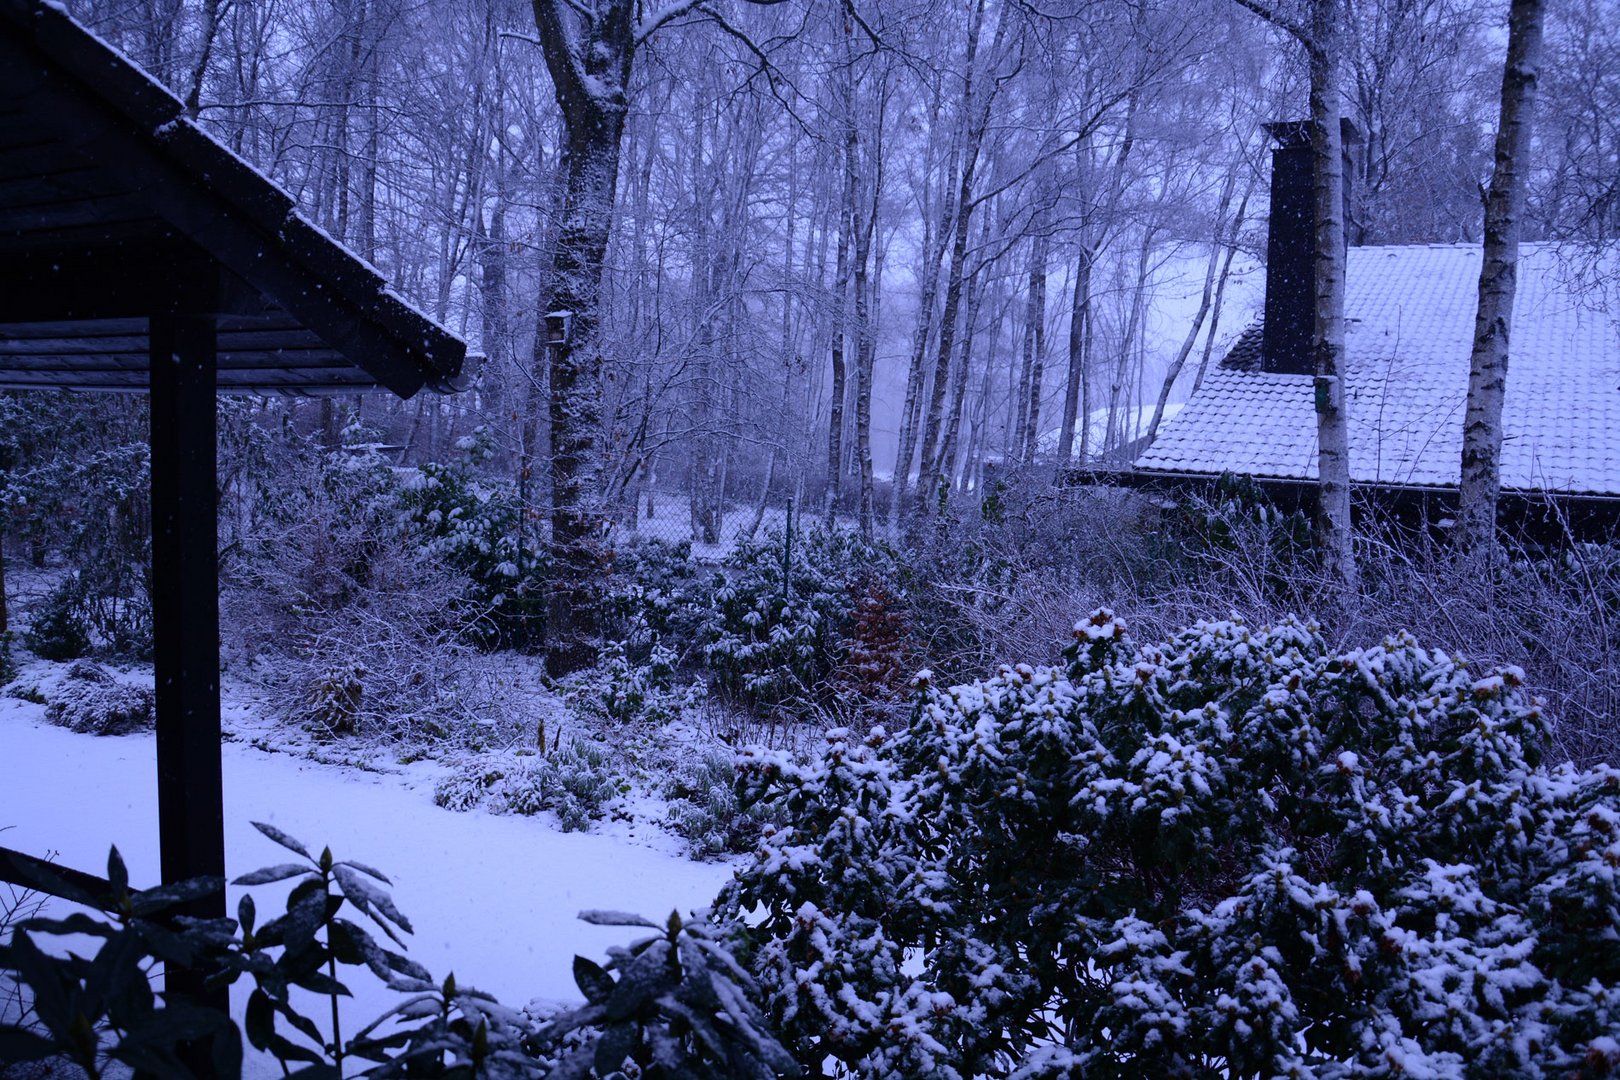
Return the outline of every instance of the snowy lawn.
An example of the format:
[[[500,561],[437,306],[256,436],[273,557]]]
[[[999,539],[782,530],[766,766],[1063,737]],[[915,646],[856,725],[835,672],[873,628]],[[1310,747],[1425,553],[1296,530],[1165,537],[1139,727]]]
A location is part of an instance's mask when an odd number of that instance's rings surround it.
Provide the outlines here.
[[[729,866],[693,862],[676,853],[672,842],[646,827],[620,824],[609,834],[559,833],[544,819],[452,812],[433,806],[430,781],[409,774],[382,774],[323,764],[230,741],[223,749],[228,874],[286,861],[285,854],[251,827],[250,820],[268,821],[311,846],[374,865],[393,878],[395,900],[417,928],[408,953],[440,978],[454,969],[459,982],[482,988],[515,1007],[536,998],[577,1000],[570,970],[575,953],[601,958],[608,946],[631,939],[624,929],[591,927],[575,919],[580,909],[609,908],[660,916],[708,904],[730,873]],[[60,864],[102,874],[109,844],[118,844],[136,886],[155,885],[159,880],[155,780],[155,740],[151,734],[98,738],[47,725],[42,706],[0,697],[0,844],[34,854],[57,851]],[[357,997],[344,1012],[344,1031],[354,1032],[394,1000],[363,972],[350,981]],[[274,886],[253,889],[262,918],[269,917],[283,896]],[[239,1017],[248,986],[233,989],[233,1011]],[[254,1062],[252,1074],[279,1074],[271,1062]],[[242,890],[230,889],[231,914]]]

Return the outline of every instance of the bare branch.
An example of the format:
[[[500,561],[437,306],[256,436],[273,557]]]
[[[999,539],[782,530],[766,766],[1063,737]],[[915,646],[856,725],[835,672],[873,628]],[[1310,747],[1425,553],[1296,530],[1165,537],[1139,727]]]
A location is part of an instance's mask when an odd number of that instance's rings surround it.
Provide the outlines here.
[[[1312,48],[1312,37],[1308,29],[1301,24],[1283,15],[1274,8],[1257,0],[1233,0],[1238,4],[1268,22],[1293,36],[1308,48]]]

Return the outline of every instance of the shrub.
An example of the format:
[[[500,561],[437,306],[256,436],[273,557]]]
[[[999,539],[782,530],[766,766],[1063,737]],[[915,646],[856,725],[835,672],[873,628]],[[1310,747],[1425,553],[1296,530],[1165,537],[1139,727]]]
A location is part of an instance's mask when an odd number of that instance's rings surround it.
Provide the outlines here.
[[[23,639],[28,648],[41,658],[54,661],[72,660],[84,656],[90,649],[90,629],[77,601],[78,583],[71,577],[52,589],[36,610]]]
[[[468,758],[458,763],[450,775],[441,780],[435,785],[433,797],[436,805],[453,811],[464,812],[486,805],[491,796],[506,779],[509,767],[499,759],[491,757]]]
[[[276,1059],[285,1075],[333,1077],[359,1075],[532,1080],[545,1077],[634,1076],[652,1080],[697,1077],[772,1080],[794,1064],[760,1015],[757,987],[732,957],[727,932],[699,913],[686,920],[674,912],[662,926],[635,915],[605,911],[580,913],[592,925],[644,928],[653,933],[611,952],[606,965],[576,956],[572,971],[585,1003],[539,1023],[449,976],[440,983],[403,952],[413,925],[395,904],[383,872],[324,850],[318,855],[270,825],[253,824],[297,859],[238,877],[238,887],[289,881],[284,910],[261,923],[251,894],[240,897],[236,919],[198,920],[175,915],[177,905],[220,892],[225,882],[206,878],[135,891],[115,848],[99,895],[41,870],[42,885],[89,908],[114,912],[109,920],[76,913],[58,921],[30,912],[0,946],[0,975],[15,981],[28,1012],[0,1026],[2,1062],[39,1063],[40,1074],[121,1075],[126,1068],[147,1076],[239,1076],[243,1041]],[[155,963],[183,964],[205,974],[211,987],[250,982],[240,1028],[226,1013],[155,994],[148,976]],[[388,1012],[346,1038],[337,1029],[338,999],[351,994],[346,982],[374,977],[398,998]],[[69,935],[76,951],[95,943],[90,959],[62,948]],[[314,1018],[330,1007],[330,1033]]]
[[[311,455],[295,460],[268,516],[241,528],[237,550],[228,563],[229,587],[222,626],[239,637],[234,652],[271,654],[269,696],[272,709],[284,719],[323,736],[480,750],[507,742],[515,734],[495,672],[477,648],[485,612],[477,585],[426,544],[414,525],[400,520],[400,492],[395,472],[374,456]]]
[[[539,770],[541,787],[545,794],[546,805],[555,812],[565,832],[587,830],[591,823],[604,817],[611,802],[626,792],[628,784],[616,770],[611,755],[600,747],[584,740],[575,739],[562,742],[562,746],[542,759]]]
[[[611,754],[586,740],[560,740],[558,747],[548,754],[471,755],[459,762],[450,776],[436,784],[434,798],[437,805],[460,812],[481,806],[494,813],[530,816],[547,809],[554,812],[565,831],[583,831],[605,816],[611,802],[629,790],[627,780],[616,770]]]
[[[579,705],[610,720],[621,723],[663,724],[675,720],[695,704],[701,688],[695,685],[682,689],[676,685],[676,656],[654,638],[643,661],[634,660],[624,642],[609,641],[598,664],[573,681],[572,696]]]
[[[104,668],[90,661],[81,660],[72,664],[48,700],[45,717],[51,722],[77,732],[101,735],[118,735],[153,728],[155,699],[153,689],[121,682]]]
[[[1565,1076],[1610,1059],[1620,993],[1620,770],[1542,766],[1545,720],[1512,668],[1479,673],[1402,635],[1365,649],[1330,650],[1314,627],[1289,620],[1264,630],[1232,622],[1200,623],[1162,642],[1135,646],[1118,620],[1103,611],[1079,625],[1067,665],[1003,667],[993,678],[944,689],[926,679],[911,726],[893,738],[879,728],[863,741],[836,730],[814,761],[758,753],[744,765],[746,784],[787,816],[723,896],[722,910],[754,922],[752,964],[767,992],[768,1012],[807,1067],[833,1057],[856,1076]]]
[[[775,819],[769,808],[756,804],[745,804],[738,790],[735,757],[732,753],[709,751],[677,769],[663,792],[670,803],[668,821],[675,832],[687,840],[689,853],[700,859],[714,859],[726,855],[753,851],[767,825]]]
[[[904,597],[879,575],[871,574],[860,579],[851,590],[855,601],[848,631],[839,648],[840,660],[833,677],[841,712],[857,716],[879,710],[893,711],[909,697],[910,679],[915,667],[912,661],[911,628]]]
[[[59,551],[70,570],[37,612],[28,643],[41,657],[70,660],[96,649],[131,659],[149,659],[152,645],[150,579],[149,452],[144,440],[108,446],[124,424],[110,421],[107,431],[72,431],[58,428],[51,439],[23,453],[26,463],[0,480],[0,510],[12,518],[17,532],[28,536],[40,560],[49,547]],[[20,426],[42,424],[47,432],[53,424],[48,417],[18,418]],[[139,419],[145,428],[141,409],[123,419]],[[101,409],[87,410],[86,420]]]
[[[770,533],[763,542],[743,541],[727,560],[728,573],[714,582],[713,610],[705,630],[706,658],[720,688],[758,706],[782,705],[802,709],[818,703],[830,689],[828,677],[839,662],[857,604],[860,582],[873,575],[892,580],[896,577],[894,558],[887,549],[866,544],[856,532],[816,527],[797,534]]]
[[[507,484],[476,478],[463,466],[428,463],[402,485],[398,496],[408,519],[425,542],[426,549],[468,580],[472,586],[470,598],[484,613],[471,630],[484,646],[529,649],[543,642],[545,625],[545,564],[539,542],[524,543],[521,529],[522,509],[516,493]]]
[[[623,642],[629,655],[644,660],[656,642],[671,650],[679,663],[698,641],[710,611],[709,580],[701,575],[691,558],[691,542],[670,543],[653,538],[638,537],[616,549],[613,572],[606,597],[605,623],[610,637]]]

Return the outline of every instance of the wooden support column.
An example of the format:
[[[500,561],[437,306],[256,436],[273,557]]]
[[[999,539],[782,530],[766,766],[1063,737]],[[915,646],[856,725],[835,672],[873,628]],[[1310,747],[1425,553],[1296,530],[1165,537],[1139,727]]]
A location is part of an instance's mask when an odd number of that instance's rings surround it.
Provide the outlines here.
[[[161,877],[165,883],[224,873],[219,656],[216,460],[216,338],[213,318],[188,315],[155,315],[150,319],[152,575]],[[206,993],[196,972],[168,972],[168,988],[202,1003],[226,1008],[224,990]],[[226,915],[223,890],[192,905],[185,913],[214,919]]]

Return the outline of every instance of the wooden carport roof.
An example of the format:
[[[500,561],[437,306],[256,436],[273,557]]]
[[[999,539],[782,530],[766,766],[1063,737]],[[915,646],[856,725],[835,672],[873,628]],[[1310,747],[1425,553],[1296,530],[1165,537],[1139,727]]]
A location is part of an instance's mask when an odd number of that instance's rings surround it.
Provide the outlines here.
[[[465,344],[393,293],[379,273],[300,216],[286,193],[199,128],[172,94],[55,5],[41,0],[0,0],[0,387],[150,392],[152,581],[160,845],[164,881],[204,877],[220,880],[220,890],[185,913],[205,917],[224,916],[224,855],[220,737],[215,393],[222,391],[345,393],[381,386],[407,398],[423,388],[455,390],[466,354]],[[165,992],[224,1007],[223,992],[206,987],[199,973],[170,969]],[[0,850],[0,879],[27,865],[28,858]]]
[[[60,387],[135,391],[148,387],[148,319],[161,312],[211,316],[217,329],[217,387],[226,391],[348,392],[380,385],[407,398],[423,387],[453,389],[462,369],[466,345],[392,292],[380,274],[301,216],[287,193],[197,126],[176,96],[56,6],[42,0],[0,0],[0,387]]]

